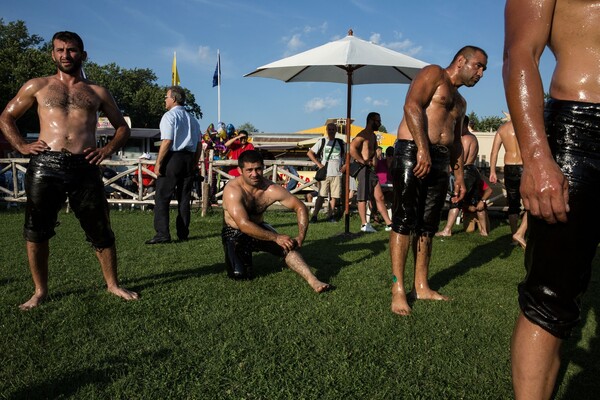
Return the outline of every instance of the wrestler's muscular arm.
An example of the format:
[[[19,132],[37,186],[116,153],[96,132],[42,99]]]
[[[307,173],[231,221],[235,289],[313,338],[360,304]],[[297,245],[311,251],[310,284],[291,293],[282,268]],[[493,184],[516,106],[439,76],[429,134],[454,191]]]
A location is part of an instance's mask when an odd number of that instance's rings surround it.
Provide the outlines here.
[[[502,144],[502,140],[500,134],[501,130],[505,128],[505,123],[498,128],[498,130],[495,135],[492,146],[490,157],[490,172],[489,179],[491,183],[497,183],[497,178],[496,169],[498,156],[500,148]]]
[[[437,89],[444,81],[445,72],[442,68],[436,65],[431,65],[422,69],[412,83],[407,94],[404,109],[404,114],[408,128],[418,149],[417,154],[417,162],[413,171],[416,177],[421,178],[425,177],[429,173],[431,166],[431,158],[429,150],[428,124],[426,110],[430,103]]]
[[[550,223],[567,221],[568,203],[568,183],[552,156],[545,133],[543,116],[544,100],[544,91],[538,67],[541,55],[550,38],[553,11],[557,0],[508,0],[505,9],[505,36],[503,76],[507,100],[523,161],[523,171],[520,188],[525,208],[533,215],[544,219]]]
[[[236,181],[232,181],[225,186],[223,196],[223,206],[225,213],[225,221],[231,218],[239,230],[248,235],[259,240],[270,241],[275,242],[287,252],[293,250],[296,246],[296,242],[288,236],[276,233],[263,228],[252,220],[243,202],[244,191]],[[282,190],[286,190],[276,185],[270,185],[268,189],[259,196],[267,196],[272,194],[268,191],[278,187]],[[268,200],[271,204],[278,200],[275,195],[274,200]]]
[[[296,213],[297,217],[298,231],[298,235],[295,239],[297,243],[297,247],[301,247],[306,235],[308,228],[308,211],[306,206],[295,196],[280,186],[276,186],[277,192],[281,191],[279,202],[287,208],[292,210]]]
[[[450,164],[454,174],[455,179],[454,182],[454,191],[455,197],[452,198],[452,202],[456,203],[463,199],[466,194],[466,187],[464,181],[464,159],[463,154],[464,152],[461,135],[462,129],[462,125],[466,108],[466,102],[460,96],[457,107],[460,107],[460,111],[455,124],[454,131],[454,138],[452,147],[450,153]]]
[[[351,141],[350,148],[350,153],[351,157],[355,159],[359,164],[367,165],[372,165],[372,159],[368,157],[364,157],[364,145],[367,140],[361,130],[361,132]]]
[[[113,139],[102,148],[88,147],[82,151],[86,154],[86,158],[90,164],[99,164],[105,159],[109,157],[116,151],[124,146],[128,139],[131,133],[130,129],[118,107],[114,99],[108,90],[102,87],[95,85],[91,85],[92,90],[97,94],[101,102],[100,110],[103,111],[113,127],[115,127],[115,133]]]
[[[43,141],[39,140],[28,144],[21,135],[15,122],[29,109],[36,103],[36,94],[49,83],[47,78],[35,78],[25,83],[14,98],[9,102],[0,116],[0,129],[9,143],[20,153],[26,155],[32,155],[41,153],[50,149],[48,145]]]

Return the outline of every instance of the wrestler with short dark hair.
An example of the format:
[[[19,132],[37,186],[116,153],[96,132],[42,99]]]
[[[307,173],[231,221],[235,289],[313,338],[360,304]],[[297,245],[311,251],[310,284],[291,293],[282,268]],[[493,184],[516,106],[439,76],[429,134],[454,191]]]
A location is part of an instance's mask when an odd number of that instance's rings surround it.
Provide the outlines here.
[[[284,188],[263,177],[264,162],[260,153],[255,150],[247,150],[241,154],[238,161],[240,176],[230,181],[225,187],[223,195],[224,225],[222,232],[222,239],[229,277],[236,279],[251,279],[253,274],[252,252],[265,251],[283,258],[287,266],[306,280],[313,290],[319,293],[327,290],[331,287],[317,279],[298,251],[304,241],[308,226],[308,213],[306,205]],[[294,238],[277,232],[263,220],[264,213],[275,201],[296,212],[298,225],[298,235]]]
[[[7,105],[0,118],[0,128],[11,145],[22,154],[31,156],[25,179],[25,188],[27,199],[24,231],[30,268],[36,290],[32,297],[19,308],[26,310],[37,306],[47,297],[49,239],[54,236],[58,213],[67,198],[89,241],[95,249],[109,292],[127,300],[138,299],[138,294],[120,287],[117,278],[117,261],[114,235],[110,225],[108,204],[105,197],[99,164],[126,143],[131,131],[108,90],[85,79],[82,74],[82,64],[87,58],[81,38],[76,33],[64,31],[54,34],[51,55],[57,69],[56,75],[31,79],[23,85],[16,96]],[[40,122],[40,136],[35,142],[27,143],[18,131],[16,121],[36,103]],[[97,148],[95,135],[98,111],[104,113],[116,130],[113,140],[101,148]]]
[[[403,118],[398,128],[392,171],[394,193],[392,227],[390,238],[390,248],[393,278],[391,311],[400,315],[408,315],[411,311],[408,299],[443,300],[449,299],[428,286],[428,272],[432,248],[432,239],[438,228],[447,190],[450,165],[454,172],[455,180],[453,201],[458,202],[465,196],[466,190],[464,181],[461,133],[467,103],[458,91],[461,86],[472,87],[480,80],[487,66],[487,54],[480,47],[466,46],[458,51],[451,64],[446,69],[438,65],[430,65],[423,68],[412,82],[406,97]],[[407,297],[404,285],[404,275],[408,252],[411,246],[414,254],[415,276],[413,289]]]

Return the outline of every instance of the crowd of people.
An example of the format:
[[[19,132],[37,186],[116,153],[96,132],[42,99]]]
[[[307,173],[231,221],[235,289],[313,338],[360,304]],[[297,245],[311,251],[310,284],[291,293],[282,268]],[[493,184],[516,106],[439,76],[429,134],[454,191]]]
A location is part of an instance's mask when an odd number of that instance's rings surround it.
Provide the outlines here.
[[[516,399],[547,399],[552,397],[560,364],[560,347],[581,319],[581,297],[590,282],[591,266],[600,238],[590,225],[598,222],[600,210],[592,203],[597,195],[600,87],[594,71],[600,68],[588,52],[597,47],[596,2],[567,2],[560,0],[506,0],[506,29],[503,78],[511,117],[497,132],[492,149],[489,182],[498,183],[496,167],[499,148],[505,146],[504,179],[508,200],[509,220],[513,242],[525,248],[526,276],[518,288],[520,312],[514,328],[511,349],[513,387]],[[384,158],[373,133],[382,125],[380,113],[368,113],[366,126],[349,145],[349,152],[358,167],[356,192],[362,232],[374,231],[366,217],[368,204],[381,213],[388,234],[392,276],[391,312],[410,316],[415,300],[449,300],[427,282],[434,236],[450,236],[457,212],[472,213],[483,236],[489,232],[485,205],[492,192],[475,163],[480,148],[465,118],[467,103],[457,89],[475,86],[484,74],[489,60],[486,51],[474,45],[461,48],[447,67],[432,64],[422,68],[409,87],[395,145]],[[138,294],[119,286],[115,242],[99,164],[124,145],[131,132],[109,91],[85,79],[80,69],[87,56],[80,36],[66,31],[54,34],[51,55],[57,69],[55,75],[29,80],[0,115],[0,128],[15,150],[31,159],[23,182],[27,195],[24,230],[29,265],[35,288],[33,296],[19,307],[24,310],[34,308],[47,298],[49,241],[54,235],[58,212],[67,198],[99,261],[108,292],[127,300],[137,300]],[[185,93],[179,86],[170,86],[165,95],[166,112],[161,121],[161,144],[155,164],[155,235],[147,244],[170,243],[168,204],[174,195],[178,201],[177,235],[180,240],[189,239],[189,184],[202,151],[214,148],[220,158],[229,150],[238,162],[224,191],[222,241],[227,274],[233,279],[251,279],[254,274],[252,252],[264,251],[279,257],[319,294],[330,289],[331,285],[318,279],[300,253],[311,221],[315,222],[318,208],[310,219],[306,205],[281,185],[264,177],[264,157],[248,143],[247,133],[209,128],[202,138],[198,122],[185,111]],[[328,168],[316,201],[322,203],[329,197],[329,219],[341,198],[340,183],[344,162],[344,146],[336,141],[334,128],[328,127],[328,137],[316,143],[308,155],[318,168]],[[297,218],[297,236],[281,234],[263,220],[267,209],[276,202],[293,211]],[[28,144],[17,130],[16,121],[36,103],[40,124],[40,137]],[[539,72],[539,59],[546,45],[556,55],[556,65],[546,103]],[[103,112],[116,130],[113,140],[99,149],[94,136],[97,112]],[[412,248],[414,265],[414,282],[409,291],[405,286],[406,262]],[[384,203],[382,184],[394,187],[391,219]],[[438,232],[450,180],[450,203],[447,227]],[[519,226],[522,203],[526,211]]]

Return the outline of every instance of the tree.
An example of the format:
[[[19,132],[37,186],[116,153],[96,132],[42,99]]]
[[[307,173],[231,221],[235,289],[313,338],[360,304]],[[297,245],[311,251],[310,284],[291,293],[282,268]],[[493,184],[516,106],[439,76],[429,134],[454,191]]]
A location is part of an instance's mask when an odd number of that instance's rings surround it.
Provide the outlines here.
[[[249,122],[245,122],[237,127],[238,131],[240,130],[244,130],[250,133],[258,132],[259,131],[254,125]]]
[[[132,127],[158,127],[161,118],[165,111],[164,106],[164,96],[167,90],[167,86],[160,86],[155,83],[157,77],[151,69],[124,69],[113,63],[101,66],[92,62],[87,62],[85,68],[88,79],[107,88],[112,94],[117,104],[124,114],[130,116],[132,123]],[[186,95],[186,109],[198,118],[202,118],[201,108],[196,104],[194,95],[189,90],[184,88]]]
[[[500,125],[504,122],[503,117],[495,116],[490,116],[484,117],[480,119],[474,111],[468,114],[469,119],[474,125],[475,131],[482,132],[496,131]]]
[[[143,68],[125,69],[114,63],[101,66],[88,59],[84,64],[84,69],[89,80],[105,87],[111,92],[122,112],[131,117],[133,127],[157,127],[164,112],[164,96],[168,87],[156,84],[156,74],[150,69]],[[42,37],[35,35],[30,35],[23,21],[5,23],[0,17],[0,100],[3,107],[14,97],[22,85],[31,78],[53,75],[57,70],[50,56],[52,43],[45,43]],[[39,132],[39,122],[36,110],[33,106],[17,123],[20,132]],[[202,112],[193,94],[186,88],[186,109],[198,118],[202,118]]]
[[[2,109],[15,96],[22,85],[33,77],[50,75],[55,69],[54,64],[49,56],[49,46],[45,45],[42,38],[37,35],[30,35],[23,21],[10,22],[6,25],[0,17],[0,102]],[[38,132],[40,128],[36,110],[32,108],[20,118],[17,124],[21,132]]]

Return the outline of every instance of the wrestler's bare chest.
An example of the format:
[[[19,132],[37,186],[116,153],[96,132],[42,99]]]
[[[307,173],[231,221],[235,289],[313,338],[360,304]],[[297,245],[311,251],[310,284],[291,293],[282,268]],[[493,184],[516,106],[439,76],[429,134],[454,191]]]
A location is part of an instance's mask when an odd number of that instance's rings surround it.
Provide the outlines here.
[[[262,216],[267,209],[272,203],[272,202],[268,200],[268,195],[267,197],[264,191],[260,195],[253,195],[246,193],[243,196],[242,201],[247,212],[249,216],[253,217],[262,218]]]
[[[74,111],[79,111],[95,113],[100,108],[100,100],[97,94],[87,85],[79,85],[71,87],[58,83],[51,83],[39,94],[38,101],[40,107],[47,109],[57,109],[67,113]]]

